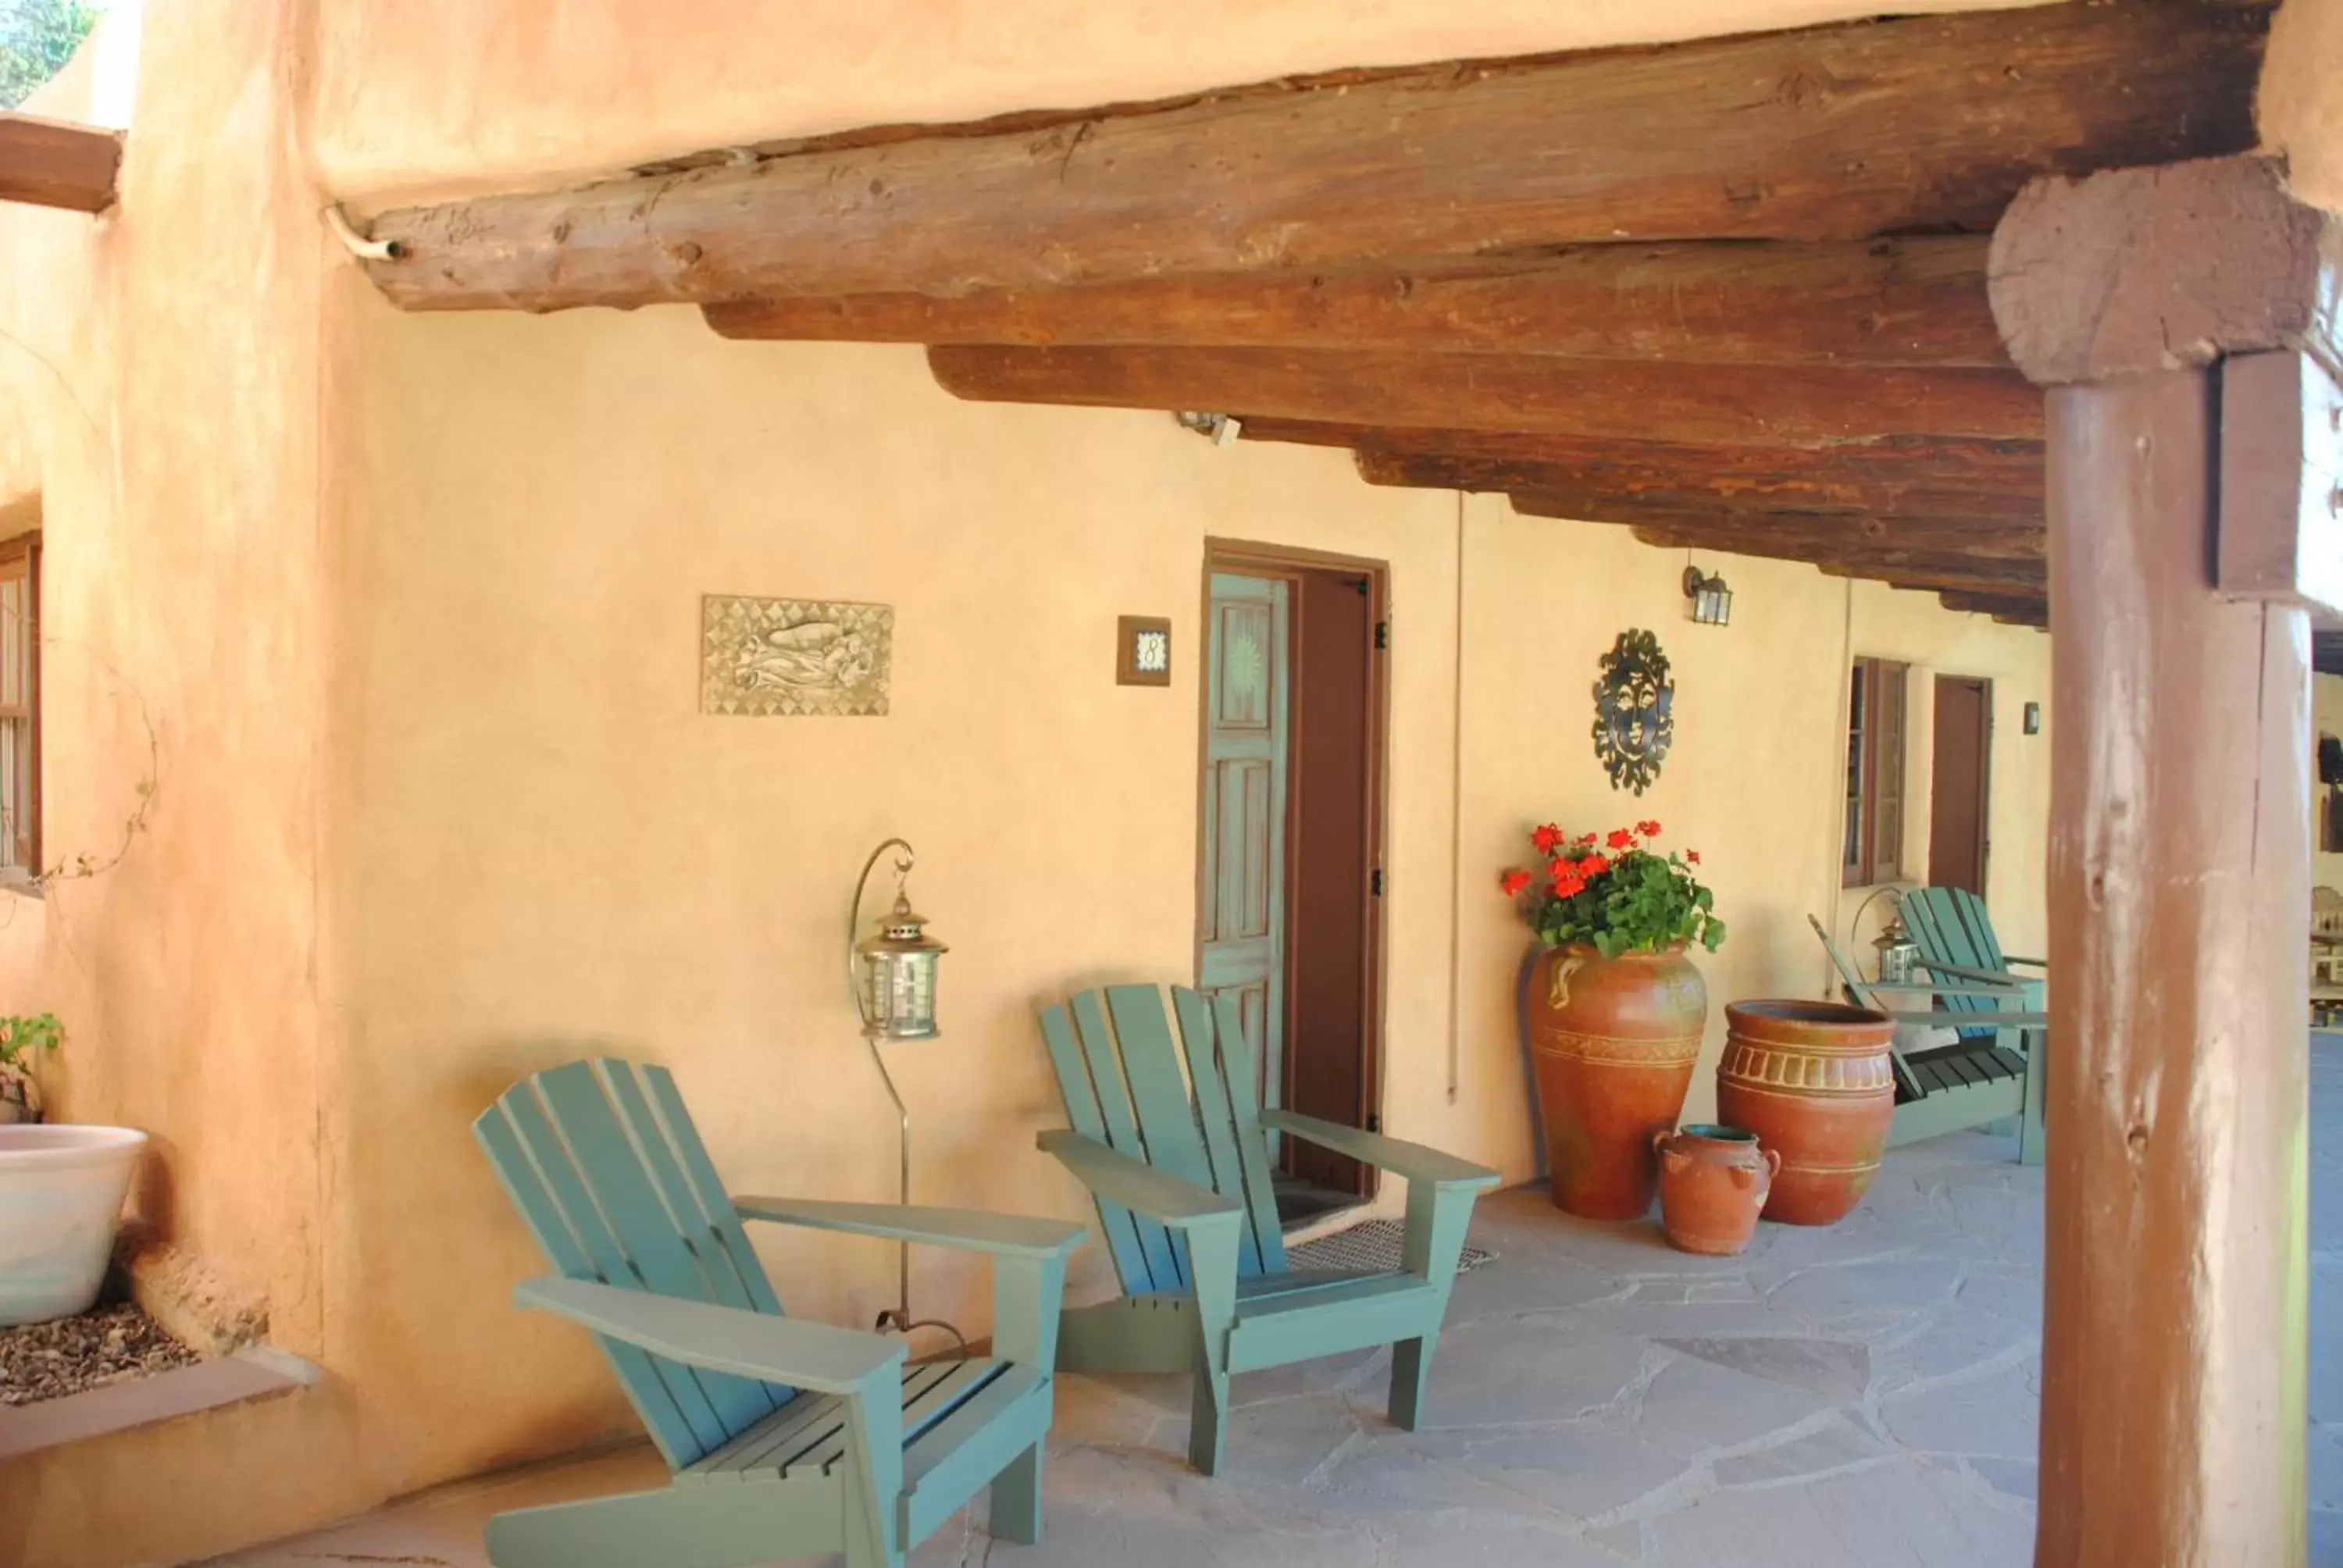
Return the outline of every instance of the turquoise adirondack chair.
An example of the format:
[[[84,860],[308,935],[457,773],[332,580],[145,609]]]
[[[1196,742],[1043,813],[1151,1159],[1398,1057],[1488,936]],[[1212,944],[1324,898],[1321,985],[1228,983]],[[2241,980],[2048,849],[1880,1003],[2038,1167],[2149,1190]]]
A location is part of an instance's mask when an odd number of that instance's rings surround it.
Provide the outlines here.
[[[1920,962],[1934,973],[1975,985],[2016,990],[2031,1010],[2041,1010],[2045,976],[2016,973],[2019,968],[2047,971],[2046,960],[2008,956],[2002,950],[1983,900],[1966,889],[1922,887],[1905,894],[1899,908],[1906,927],[1920,953]],[[1970,998],[1963,1007],[1947,1002],[1947,1010],[1992,1013],[2000,1010],[1990,998]],[[1990,1025],[1977,1032],[1992,1033]]]
[[[1810,914],[1810,921],[1852,1000],[1904,1023],[1952,1027],[1961,1019],[1978,1015],[1966,1004],[1978,1003],[1994,1014],[1994,1027],[1966,1029],[1954,1043],[1910,1052],[1892,1051],[1897,1100],[1888,1141],[1894,1147],[2015,1118],[2022,1164],[2039,1164],[2043,1158],[2040,1047],[2026,1042],[2047,1026],[2047,1015],[2027,1009],[2025,993],[2002,985],[1959,985],[1938,980],[1903,989],[1864,980],[1819,920]],[[1926,996],[1943,1010],[1898,1010],[1893,1000],[1898,990]]]
[[[518,1285],[515,1302],[590,1328],[673,1476],[666,1489],[499,1513],[488,1527],[488,1559],[496,1568],[730,1568],[842,1551],[850,1568],[900,1568],[907,1552],[990,1483],[993,1534],[1025,1543],[1040,1539],[1043,1442],[1051,1419],[1055,1342],[1066,1255],[1082,1236],[1080,1225],[955,1210],[728,1196],[666,1070],[608,1059],[568,1064],[518,1082],[477,1120],[473,1131],[557,1273]],[[908,1366],[900,1340],[788,1318],[740,1225],[743,1218],[992,1252],[996,1321],[992,1356]]]
[[[1898,907],[1907,932],[1919,951],[1918,962],[1931,973],[1989,993],[1979,996],[1973,989],[1946,1001],[1946,1011],[1996,1014],[1993,1021],[1961,1026],[1965,1040],[1994,1039],[2007,1026],[2003,1016],[2013,1007],[2035,1015],[2046,1012],[2046,960],[2005,954],[1983,900],[1968,889],[1923,886],[1906,894]],[[2039,1163],[2043,1150],[2042,1110],[2048,1062],[2046,1044],[2026,1050],[2026,1110],[2020,1121],[2021,1160]],[[2035,1040],[2046,1041],[2046,1020]],[[2021,968],[2042,971],[2030,975],[2016,972]]]
[[[1175,988],[1176,1042],[1157,987],[1130,984],[1083,994],[1041,1012],[1041,1024],[1072,1126],[1038,1140],[1091,1190],[1125,1294],[1066,1314],[1058,1366],[1073,1372],[1194,1372],[1189,1460],[1206,1475],[1220,1468],[1231,1374],[1386,1343],[1394,1345],[1388,1413],[1401,1428],[1414,1429],[1474,1198],[1499,1180],[1497,1172],[1413,1143],[1256,1105],[1254,1061],[1233,1000]],[[1275,1130],[1403,1177],[1408,1184],[1402,1268],[1381,1272],[1289,1271],[1272,1192],[1266,1131]]]

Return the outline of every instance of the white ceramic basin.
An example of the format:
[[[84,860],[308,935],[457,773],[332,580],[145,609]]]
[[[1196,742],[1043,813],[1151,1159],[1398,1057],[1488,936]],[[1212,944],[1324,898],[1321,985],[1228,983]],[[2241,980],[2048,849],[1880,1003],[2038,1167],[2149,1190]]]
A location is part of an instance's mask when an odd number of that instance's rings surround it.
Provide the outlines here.
[[[104,1126],[60,1125],[0,1125],[0,1328],[80,1313],[93,1304],[103,1282],[123,1201],[147,1135],[138,1131]]]

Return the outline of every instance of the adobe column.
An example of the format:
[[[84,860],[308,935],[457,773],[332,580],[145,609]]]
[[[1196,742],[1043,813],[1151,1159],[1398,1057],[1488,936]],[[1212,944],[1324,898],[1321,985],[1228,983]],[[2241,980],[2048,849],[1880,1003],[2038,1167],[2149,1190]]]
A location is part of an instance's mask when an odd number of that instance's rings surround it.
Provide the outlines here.
[[[2054,694],[2045,1320],[2037,1564],[2289,1565],[2305,1559],[2307,1017],[2311,721],[2308,608],[2343,599],[2338,483],[2333,225],[2288,198],[2274,165],[2242,157],[2036,182],[1996,228],[1990,266],[1994,310],[2016,364],[2046,391]]]

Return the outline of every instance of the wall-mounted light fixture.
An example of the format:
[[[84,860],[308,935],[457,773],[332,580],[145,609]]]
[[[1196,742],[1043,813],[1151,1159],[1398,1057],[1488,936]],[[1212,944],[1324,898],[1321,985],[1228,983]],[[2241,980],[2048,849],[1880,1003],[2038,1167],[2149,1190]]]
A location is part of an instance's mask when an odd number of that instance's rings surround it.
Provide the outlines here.
[[[1176,411],[1172,417],[1182,427],[1210,437],[1216,447],[1226,447],[1237,440],[1242,429],[1242,420],[1227,413],[1199,411]]]
[[[1690,603],[1690,619],[1699,624],[1723,626],[1729,624],[1732,601],[1731,590],[1722,576],[1704,574],[1696,566],[1687,566],[1683,580],[1684,592]]]
[[[2023,733],[2028,736],[2039,735],[2042,726],[2042,709],[2039,701],[2030,701],[2024,704],[2022,714]]]

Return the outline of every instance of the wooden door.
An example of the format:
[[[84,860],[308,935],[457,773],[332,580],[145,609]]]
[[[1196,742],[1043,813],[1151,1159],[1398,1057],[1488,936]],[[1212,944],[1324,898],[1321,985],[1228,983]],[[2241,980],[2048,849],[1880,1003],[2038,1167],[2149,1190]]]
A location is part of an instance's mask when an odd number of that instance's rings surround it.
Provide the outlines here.
[[[1264,1108],[1283,1105],[1286,830],[1290,693],[1289,584],[1284,580],[1216,571],[1211,576],[1206,674],[1202,820],[1200,879],[1200,988],[1211,996],[1233,995],[1257,1065],[1257,1090]]]
[[[1986,680],[1939,675],[1935,683],[1934,758],[1932,778],[1929,881],[1936,886],[1961,888],[1984,898],[1989,843],[1988,795],[1991,729],[1991,687]]]
[[[1373,577],[1335,568],[1300,571],[1292,579],[1292,752],[1290,772],[1285,1105],[1292,1111],[1349,1127],[1370,1127],[1374,879],[1378,867],[1373,818],[1379,693],[1374,640],[1378,616]],[[1286,1146],[1284,1166],[1292,1175],[1332,1192],[1365,1193],[1365,1171],[1357,1161],[1295,1140]]]

